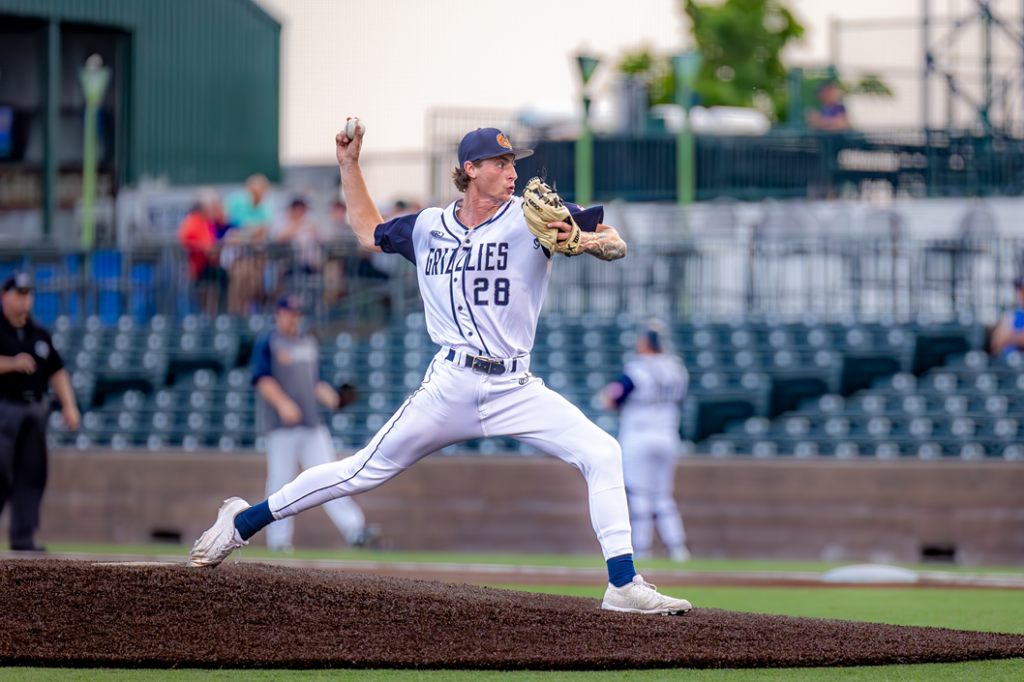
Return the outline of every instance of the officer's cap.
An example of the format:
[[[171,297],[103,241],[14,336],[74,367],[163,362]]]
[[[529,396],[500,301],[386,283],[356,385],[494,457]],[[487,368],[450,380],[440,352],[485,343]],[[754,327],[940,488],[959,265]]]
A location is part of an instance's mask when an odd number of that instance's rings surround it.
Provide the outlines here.
[[[6,292],[15,289],[23,293],[27,293],[35,288],[34,282],[30,274],[26,272],[16,270],[8,275],[3,281],[3,283],[0,287],[0,292]]]

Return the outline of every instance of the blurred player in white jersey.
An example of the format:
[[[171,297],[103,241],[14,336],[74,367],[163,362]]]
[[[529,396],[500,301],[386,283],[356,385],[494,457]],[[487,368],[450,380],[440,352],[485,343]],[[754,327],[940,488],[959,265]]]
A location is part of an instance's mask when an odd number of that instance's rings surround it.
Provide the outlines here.
[[[625,366],[622,376],[603,390],[603,401],[606,409],[621,409],[619,441],[622,448],[624,476],[632,530],[632,542],[635,558],[642,559],[651,557],[655,525],[671,559],[684,563],[690,558],[682,519],[673,495],[675,472],[680,445],[680,406],[686,395],[689,377],[681,360],[670,349],[668,336],[660,322],[653,320],[641,331],[636,344],[637,357]]]

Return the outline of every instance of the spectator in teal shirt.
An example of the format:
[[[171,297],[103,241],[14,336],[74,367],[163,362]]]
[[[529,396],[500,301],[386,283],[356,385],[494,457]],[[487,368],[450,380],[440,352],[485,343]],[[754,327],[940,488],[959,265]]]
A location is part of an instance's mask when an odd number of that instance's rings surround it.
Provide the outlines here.
[[[227,199],[226,208],[230,222],[236,226],[239,232],[238,239],[241,243],[263,243],[266,239],[267,233],[274,219],[273,209],[265,197],[270,182],[263,174],[254,174],[247,179],[244,188],[231,194]]]
[[[266,243],[270,227],[274,219],[273,209],[265,197],[270,182],[263,174],[254,174],[247,179],[244,188],[227,197],[226,206],[229,220],[235,227],[225,235],[225,241],[235,246],[223,252],[221,265],[229,271],[228,309],[231,313],[241,315],[250,314],[259,310],[263,302],[263,271],[266,264],[266,256],[262,245]]]

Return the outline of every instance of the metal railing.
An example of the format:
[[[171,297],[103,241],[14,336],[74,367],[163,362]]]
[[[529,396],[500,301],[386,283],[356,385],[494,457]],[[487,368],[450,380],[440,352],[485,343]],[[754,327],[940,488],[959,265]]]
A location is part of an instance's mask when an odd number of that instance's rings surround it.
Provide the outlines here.
[[[776,233],[766,227],[743,233],[682,237],[663,245],[632,244],[626,258],[609,264],[589,257],[556,258],[544,314],[615,316],[622,313],[638,316],[658,315],[674,321],[696,317],[771,316],[794,318],[808,314],[835,321],[849,315],[902,320],[926,316],[936,320],[968,316],[989,324],[1016,302],[1011,281],[1020,274],[1024,239],[972,235],[956,239],[925,239],[894,235],[882,237],[808,236]],[[320,326],[374,326],[422,310],[414,266],[395,255],[370,259],[351,244],[325,244],[304,255],[287,247],[239,251],[223,271],[227,281],[191,278],[187,254],[177,246],[89,254],[42,249],[0,253],[0,277],[15,266],[33,269],[37,277],[36,313],[45,323],[66,314],[73,322],[95,314],[110,326],[123,314],[142,322],[156,314],[177,317],[189,314],[229,312],[240,315],[269,312],[276,296],[287,288],[303,296],[310,321]]]
[[[884,133],[831,133],[782,128],[764,136],[729,136],[699,135],[695,137],[695,169],[696,199],[702,201],[725,198],[751,201],[772,198],[819,198],[858,195],[865,186],[875,187],[883,182],[894,195],[915,197],[1018,196],[1024,193],[1024,140],[997,136],[978,136],[966,131],[915,131]],[[628,201],[676,201],[676,138],[672,137],[626,138],[596,138],[594,142],[594,195],[598,200],[620,199]],[[557,183],[563,198],[573,200],[575,177],[574,141],[536,141],[534,156],[516,162],[521,184],[534,175],[543,175]]]
[[[697,316],[712,318],[770,316],[792,319],[811,314],[822,320],[838,320],[849,317],[902,320],[925,317],[935,320],[970,317],[990,324],[1016,302],[1012,281],[1019,274],[1024,240],[1005,238],[944,239],[815,237],[766,235],[755,232],[747,236],[689,238],[669,245],[632,247],[626,259],[610,264],[583,257],[556,263],[546,303],[547,313],[645,316],[656,315],[671,320],[687,320]]]
[[[391,259],[376,263],[371,255],[349,242],[324,244],[301,252],[285,244],[262,247],[234,246],[224,249],[217,260],[192,269],[189,254],[178,245],[137,247],[130,249],[87,253],[53,247],[31,247],[17,251],[0,250],[0,278],[15,268],[33,271],[37,280],[34,313],[44,324],[66,315],[74,325],[96,316],[104,326],[112,326],[125,314],[142,323],[157,314],[176,319],[191,314],[213,316],[224,313],[241,316],[271,312],[276,299],[287,290],[302,296],[307,317],[317,326],[357,327],[380,324],[420,307],[412,271]]]

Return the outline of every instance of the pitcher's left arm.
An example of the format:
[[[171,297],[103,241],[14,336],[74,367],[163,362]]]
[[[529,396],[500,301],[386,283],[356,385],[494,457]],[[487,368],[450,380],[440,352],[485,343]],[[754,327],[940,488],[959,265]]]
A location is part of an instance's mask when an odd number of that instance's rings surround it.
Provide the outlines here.
[[[627,248],[626,244],[613,227],[599,224],[594,232],[581,232],[580,253],[588,253],[601,260],[608,261],[616,260],[625,257]],[[557,226],[559,230],[558,241],[563,242],[569,235],[572,228],[568,223],[560,222],[551,223],[551,226]]]

